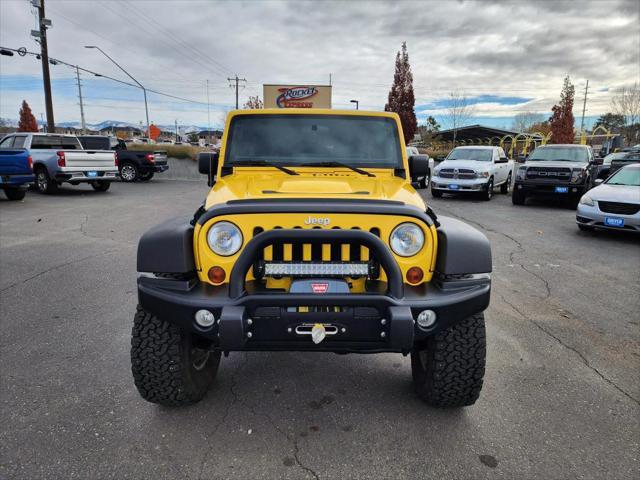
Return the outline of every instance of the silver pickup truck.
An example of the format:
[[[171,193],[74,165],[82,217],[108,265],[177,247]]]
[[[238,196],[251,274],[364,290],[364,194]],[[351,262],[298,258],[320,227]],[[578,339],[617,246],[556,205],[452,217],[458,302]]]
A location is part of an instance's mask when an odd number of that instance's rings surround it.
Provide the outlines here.
[[[33,160],[33,170],[36,177],[36,187],[42,193],[55,193],[62,182],[77,185],[82,182],[89,183],[97,191],[103,192],[108,190],[111,182],[118,179],[118,169],[115,155],[113,151],[93,150],[84,150],[77,137],[70,135],[56,134],[22,133],[18,132],[7,136],[0,143],[0,149],[11,148],[11,149],[22,148],[26,149]]]

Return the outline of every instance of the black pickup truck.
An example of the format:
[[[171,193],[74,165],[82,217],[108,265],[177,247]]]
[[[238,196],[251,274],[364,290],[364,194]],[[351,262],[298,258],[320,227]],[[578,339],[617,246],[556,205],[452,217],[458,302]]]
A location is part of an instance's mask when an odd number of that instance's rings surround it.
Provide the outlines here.
[[[115,150],[121,180],[125,182],[144,181],[148,181],[153,177],[156,172],[165,172],[168,168],[166,153],[162,151],[149,151],[127,150],[127,146],[124,141],[115,137],[96,135],[77,136],[84,149],[93,150]]]

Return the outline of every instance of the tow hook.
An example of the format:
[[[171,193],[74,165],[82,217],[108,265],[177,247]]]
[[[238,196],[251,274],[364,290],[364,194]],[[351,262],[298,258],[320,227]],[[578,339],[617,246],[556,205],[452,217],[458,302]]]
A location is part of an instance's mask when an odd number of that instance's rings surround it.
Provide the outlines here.
[[[325,339],[327,335],[334,335],[338,333],[338,327],[334,325],[328,324],[316,323],[314,324],[304,324],[298,325],[295,329],[295,333],[299,335],[311,335],[312,340],[315,344],[319,344]]]

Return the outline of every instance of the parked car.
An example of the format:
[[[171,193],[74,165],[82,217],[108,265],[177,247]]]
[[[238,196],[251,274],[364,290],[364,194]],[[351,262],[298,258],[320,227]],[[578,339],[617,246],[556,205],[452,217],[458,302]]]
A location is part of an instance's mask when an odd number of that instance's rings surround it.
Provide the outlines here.
[[[502,147],[492,146],[465,146],[454,148],[449,154],[444,161],[437,166],[431,179],[431,192],[433,197],[439,198],[445,193],[471,193],[480,194],[486,200],[491,200],[494,188],[500,185],[501,193],[509,193],[513,174],[514,162],[508,159]]]
[[[630,149],[625,151],[616,153],[614,158],[612,158],[611,163],[609,174],[613,174],[619,169],[627,165],[636,163],[640,163],[640,150],[636,149]]]
[[[512,202],[516,205],[523,205],[529,195],[543,195],[552,196],[557,199],[570,200],[575,206],[579,199],[591,186],[591,177],[590,170],[595,163],[594,157],[591,147],[586,145],[560,144],[538,146],[527,159],[524,165],[519,166],[516,173],[512,196]]]
[[[18,133],[6,136],[0,143],[0,149],[9,148],[25,148],[33,160],[33,169],[36,179],[36,188],[42,193],[54,193],[62,183],[69,183],[75,185],[82,183],[89,183],[97,191],[105,191],[109,189],[111,181],[118,180],[118,170],[114,152],[107,150],[84,150],[77,137],[72,135],[29,133]]]
[[[600,179],[596,180],[597,186],[589,191],[581,197],[576,214],[576,221],[579,228],[585,231],[597,228],[640,232],[640,163],[625,166],[618,170],[604,182]]]
[[[412,183],[413,182],[417,184],[418,188],[423,189],[427,189],[430,182],[431,175],[433,171],[434,167],[434,160],[428,156],[430,155],[420,153],[417,147],[413,146],[407,146],[406,149],[407,158],[414,156],[421,156],[428,162],[429,170],[427,175],[412,179]]]
[[[120,176],[123,182],[146,181],[150,180],[156,172],[165,172],[168,168],[166,152],[160,151],[148,151],[128,150],[125,142],[115,137],[102,136],[96,135],[77,136],[83,146],[88,149],[115,150],[117,159]]]
[[[25,149],[12,149],[4,148],[0,150],[0,189],[2,189],[9,200],[22,200],[25,196],[28,186],[34,182],[35,178],[33,174],[33,163],[32,158]]]

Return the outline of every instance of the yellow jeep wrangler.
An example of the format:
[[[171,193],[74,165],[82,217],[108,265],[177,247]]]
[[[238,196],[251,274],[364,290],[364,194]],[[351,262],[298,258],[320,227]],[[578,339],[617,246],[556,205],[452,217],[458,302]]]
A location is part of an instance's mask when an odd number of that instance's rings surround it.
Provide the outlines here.
[[[437,407],[472,405],[480,395],[485,367],[485,329],[483,313],[490,300],[491,249],[485,235],[457,220],[435,215],[412,186],[412,180],[429,174],[426,156],[407,157],[399,118],[395,113],[301,109],[233,111],[228,115],[220,153],[200,154],[199,171],[208,175],[210,193],[192,218],[173,218],[144,233],[139,243],[137,260],[139,305],[134,318],[131,355],[133,376],[139,392],[145,400],[166,405],[183,405],[201,400],[216,375],[222,353],[234,351],[290,351],[352,353],[396,352],[411,356],[413,379],[418,396]]]

